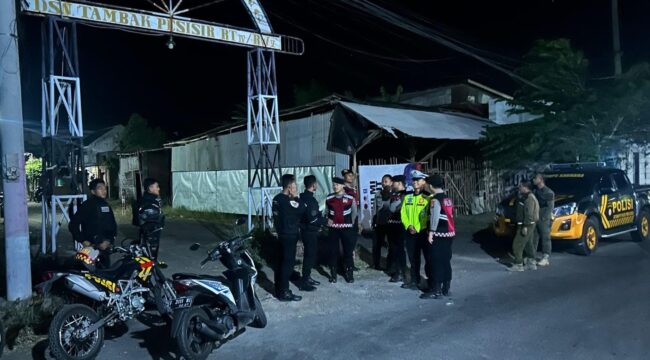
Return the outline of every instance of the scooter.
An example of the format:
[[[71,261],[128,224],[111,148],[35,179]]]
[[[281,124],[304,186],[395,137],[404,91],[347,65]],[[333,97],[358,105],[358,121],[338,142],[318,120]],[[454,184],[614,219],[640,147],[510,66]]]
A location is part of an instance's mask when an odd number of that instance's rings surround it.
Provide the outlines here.
[[[174,312],[171,333],[180,355],[189,360],[205,360],[213,350],[243,333],[247,327],[264,328],[267,324],[267,319],[255,289],[257,271],[252,258],[244,248],[245,242],[253,237],[248,234],[222,242],[209,252],[206,258],[200,263],[202,267],[208,262],[220,260],[226,268],[222,276],[218,276],[178,273],[173,275],[174,286],[178,295],[173,304]],[[190,249],[196,250],[201,246],[195,243]],[[237,225],[243,221],[238,220]]]

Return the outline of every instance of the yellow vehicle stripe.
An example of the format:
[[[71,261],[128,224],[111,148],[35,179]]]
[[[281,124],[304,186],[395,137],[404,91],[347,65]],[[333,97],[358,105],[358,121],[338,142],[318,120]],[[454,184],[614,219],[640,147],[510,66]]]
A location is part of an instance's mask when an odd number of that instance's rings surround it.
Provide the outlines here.
[[[606,213],[608,199],[608,195],[604,195],[602,196],[601,197],[601,207],[600,209],[601,217],[603,224],[604,228],[609,229],[611,226],[607,218]]]

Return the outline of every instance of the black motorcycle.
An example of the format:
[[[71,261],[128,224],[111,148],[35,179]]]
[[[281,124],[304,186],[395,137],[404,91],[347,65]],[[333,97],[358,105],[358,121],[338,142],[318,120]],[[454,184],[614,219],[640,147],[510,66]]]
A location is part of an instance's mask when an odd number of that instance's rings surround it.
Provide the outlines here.
[[[264,328],[268,322],[255,288],[257,271],[252,258],[244,248],[245,242],[251,238],[250,234],[223,241],[213,249],[201,263],[203,267],[207,262],[220,260],[226,268],[222,276],[217,276],[180,273],[172,275],[178,296],[174,301],[175,311],[172,324],[172,334],[180,355],[189,360],[203,360],[216,348],[242,334],[247,327]],[[200,246],[195,243],[190,249],[195,250]]]
[[[75,257],[81,263],[88,265],[88,269],[51,272],[48,280],[38,285],[37,289],[44,293],[52,293],[62,296],[68,300],[69,304],[60,309],[52,320],[49,330],[50,351],[57,360],[84,359],[93,359],[98,355],[103,345],[104,337],[104,327],[127,321],[144,312],[147,300],[153,298],[161,315],[172,314],[172,303],[176,296],[174,289],[161,272],[158,263],[149,256],[146,248],[134,244],[127,247],[116,247],[114,251],[125,255],[107,269],[96,268],[98,251],[89,247],[81,249]]]

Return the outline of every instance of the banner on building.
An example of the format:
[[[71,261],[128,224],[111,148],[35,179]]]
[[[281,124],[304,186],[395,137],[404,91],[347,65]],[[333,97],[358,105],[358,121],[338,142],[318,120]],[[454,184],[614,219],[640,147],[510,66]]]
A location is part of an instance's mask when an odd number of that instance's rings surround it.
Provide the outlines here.
[[[374,196],[377,191],[381,189],[381,182],[382,178],[385,174],[394,175],[408,175],[404,172],[409,172],[408,176],[410,179],[410,170],[413,164],[394,164],[392,165],[377,165],[359,166],[359,187],[360,201],[359,222],[364,229],[371,229],[374,207]]]

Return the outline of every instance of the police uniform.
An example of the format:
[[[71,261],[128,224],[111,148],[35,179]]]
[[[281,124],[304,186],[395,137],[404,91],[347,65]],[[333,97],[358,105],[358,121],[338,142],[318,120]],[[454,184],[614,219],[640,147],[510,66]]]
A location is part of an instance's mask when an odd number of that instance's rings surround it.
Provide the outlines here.
[[[427,240],[427,236],[430,194],[424,191],[418,193],[412,192],[406,194],[402,200],[401,213],[401,219],[405,234],[406,249],[410,264],[410,273],[411,277],[410,282],[403,285],[404,288],[417,289],[421,279],[420,271],[422,255],[427,256],[429,255],[423,251]],[[408,230],[411,226],[415,229],[415,233],[411,234]],[[429,270],[425,268],[428,277],[430,277]]]
[[[156,195],[146,192],[143,196],[138,207],[138,217],[140,229],[140,239],[142,244],[150,245],[151,255],[155,260],[158,256],[161,232],[165,223],[165,216],[162,209],[162,199]]]
[[[552,243],[550,235],[552,220],[552,214],[554,206],[554,201],[555,195],[553,191],[545,185],[544,187],[535,189],[534,193],[539,205],[539,220],[536,224],[533,242],[533,247],[536,252],[540,239],[542,243],[542,251],[545,256],[550,256],[552,249]]]
[[[402,199],[406,194],[406,191],[396,191],[392,193],[389,203],[389,207],[390,215],[388,219],[388,231],[389,251],[392,255],[395,272],[391,277],[391,282],[398,282],[404,280],[406,269],[405,235],[405,233],[401,218],[401,213]]]
[[[432,276],[428,280],[428,287],[432,291],[434,296],[439,296],[441,293],[445,295],[449,293],[450,284],[452,277],[451,261],[452,255],[452,244],[455,237],[455,225],[453,215],[453,201],[443,192],[434,195],[431,200],[430,213],[429,233],[433,240],[431,244],[427,240],[429,253],[429,271]]]
[[[327,215],[329,232],[328,236],[329,258],[329,263],[331,275],[330,282],[336,282],[337,274],[339,251],[340,244],[342,245],[343,253],[343,264],[346,281],[350,282],[354,281],[352,273],[354,264],[353,257],[353,253],[356,242],[356,234],[354,230],[354,226],[357,216],[357,206],[355,198],[347,193],[341,194],[333,193],[327,196],[326,201]]]
[[[539,218],[539,205],[536,198],[532,193],[522,195],[518,198],[516,212],[517,229],[513,243],[514,265],[522,265],[524,262],[524,255],[533,261],[535,254],[535,250],[533,247],[533,235],[535,225]]]
[[[392,192],[382,189],[375,194],[374,199],[374,211],[375,215],[374,220],[374,228],[375,236],[372,249],[373,265],[376,270],[380,270],[381,254],[382,247],[387,243],[386,239],[388,235],[389,229],[388,221],[391,214],[389,209]],[[387,269],[391,270],[393,266],[393,256],[391,247],[388,245],[387,265]]]
[[[113,243],[117,234],[117,226],[113,211],[106,200],[96,196],[92,195],[80,205],[76,213],[72,215],[68,227],[75,241],[79,243],[89,242],[95,247],[105,241]],[[109,253],[105,250],[100,250],[99,262],[105,267],[110,266],[110,258]]]
[[[274,197],[272,206],[274,225],[279,238],[279,246],[280,244],[278,264],[274,272],[274,279],[276,296],[280,297],[287,296],[292,296],[289,290],[289,279],[295,264],[296,249],[299,233],[300,222],[306,207],[297,198],[293,198],[283,193],[280,193]]]
[[[306,190],[300,195],[300,201],[304,204],[305,208],[304,214],[300,225],[301,235],[304,247],[304,253],[302,273],[302,282],[314,282],[309,285],[315,285],[318,283],[311,279],[311,271],[316,264],[318,259],[318,235],[321,227],[327,224],[320,210],[318,202],[315,198],[313,192]]]

